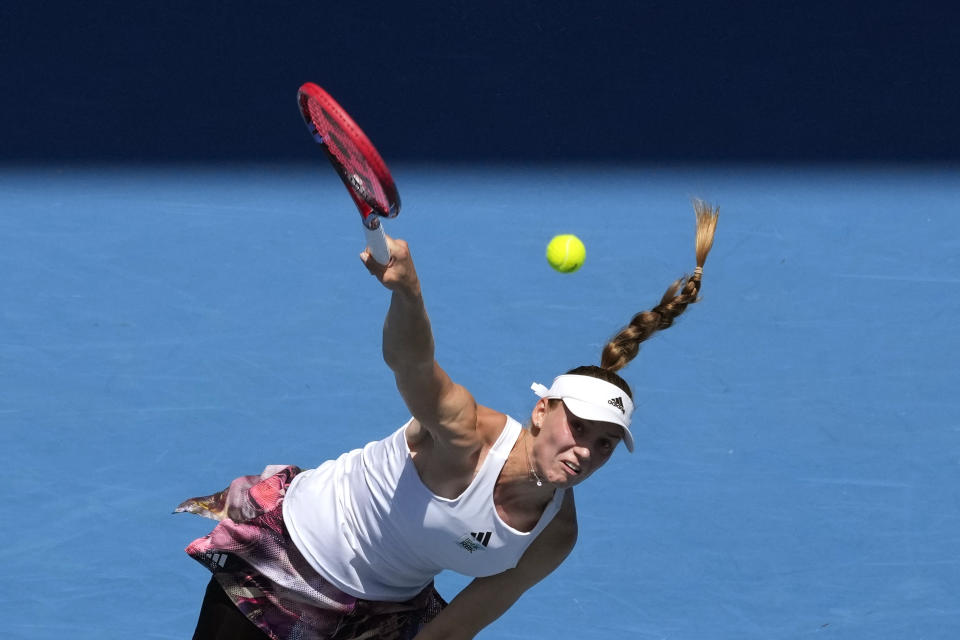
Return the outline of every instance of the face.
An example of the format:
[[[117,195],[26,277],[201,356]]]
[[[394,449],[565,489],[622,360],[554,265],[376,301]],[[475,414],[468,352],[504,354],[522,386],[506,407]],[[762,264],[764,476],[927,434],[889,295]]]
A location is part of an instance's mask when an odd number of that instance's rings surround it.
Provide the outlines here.
[[[613,423],[581,419],[570,412],[562,401],[551,404],[545,399],[541,399],[533,411],[533,426],[531,433],[535,436],[532,447],[531,460],[541,478],[554,485],[572,486],[580,483],[605,464],[622,438],[622,428]]]

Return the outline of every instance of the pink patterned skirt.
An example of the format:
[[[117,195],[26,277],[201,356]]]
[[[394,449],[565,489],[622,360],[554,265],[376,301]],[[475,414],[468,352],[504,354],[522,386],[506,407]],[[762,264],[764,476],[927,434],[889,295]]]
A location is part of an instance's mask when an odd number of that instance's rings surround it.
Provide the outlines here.
[[[191,543],[185,551],[210,570],[227,595],[244,615],[274,640],[410,640],[447,604],[431,585],[411,600],[399,603],[369,601],[353,597],[337,589],[311,567],[292,543],[282,518],[282,500],[291,481],[301,471],[296,466],[268,466],[261,475],[238,477],[224,490],[209,496],[192,498],[179,505],[175,512],[190,512],[220,521],[211,533]]]

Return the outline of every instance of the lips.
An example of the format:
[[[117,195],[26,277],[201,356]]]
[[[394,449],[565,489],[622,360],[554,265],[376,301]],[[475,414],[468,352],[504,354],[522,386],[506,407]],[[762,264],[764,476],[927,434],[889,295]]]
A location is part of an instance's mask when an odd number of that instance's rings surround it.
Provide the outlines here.
[[[581,471],[579,466],[571,462],[563,461],[562,463],[572,475],[578,475]]]

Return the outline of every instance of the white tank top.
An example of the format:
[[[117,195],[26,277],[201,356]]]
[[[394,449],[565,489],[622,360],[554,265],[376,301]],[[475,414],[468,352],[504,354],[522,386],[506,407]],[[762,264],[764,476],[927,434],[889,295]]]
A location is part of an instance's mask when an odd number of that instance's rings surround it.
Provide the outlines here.
[[[502,468],[523,427],[510,417],[468,488],[455,500],[436,496],[421,482],[404,435],[409,422],[384,440],[370,443],[295,477],[284,498],[283,515],[292,540],[311,566],[339,589],[358,598],[382,601],[403,601],[414,597],[441,571],[447,569],[475,577],[493,575],[514,567],[528,546],[553,518],[562,504],[564,490],[557,490],[532,532],[517,532],[498,516],[493,499],[493,489]]]

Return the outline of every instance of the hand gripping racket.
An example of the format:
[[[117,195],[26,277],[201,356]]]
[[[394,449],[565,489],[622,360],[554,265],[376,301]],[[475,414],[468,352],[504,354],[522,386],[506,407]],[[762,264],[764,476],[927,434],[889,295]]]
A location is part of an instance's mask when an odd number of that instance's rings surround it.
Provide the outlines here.
[[[390,256],[380,218],[392,218],[398,215],[400,208],[400,197],[389,170],[374,146],[345,110],[325,91],[315,84],[309,82],[302,85],[298,92],[299,108],[310,133],[321,146],[352,197],[360,212],[371,256],[378,262],[385,265],[389,262]]]

